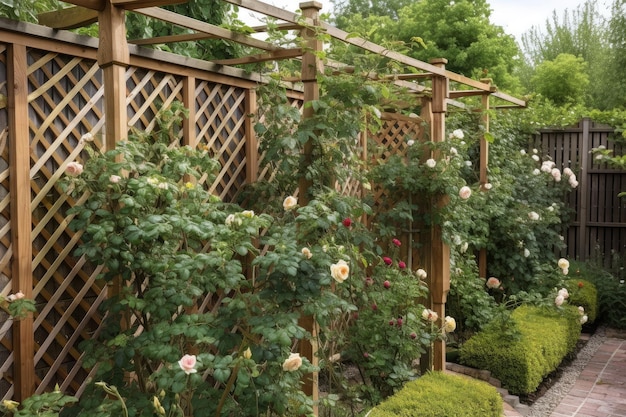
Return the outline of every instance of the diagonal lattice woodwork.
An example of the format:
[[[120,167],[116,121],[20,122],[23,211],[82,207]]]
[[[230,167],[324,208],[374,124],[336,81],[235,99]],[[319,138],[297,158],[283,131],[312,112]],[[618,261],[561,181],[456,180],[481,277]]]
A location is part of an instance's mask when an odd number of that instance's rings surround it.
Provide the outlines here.
[[[69,162],[84,159],[80,137],[87,132],[97,133],[103,126],[103,88],[100,70],[95,61],[32,49],[29,53],[28,81],[31,142],[31,194],[34,295],[38,309],[34,322],[35,342],[36,393],[52,389],[57,383],[68,392],[77,393],[88,374],[81,366],[78,344],[97,331],[101,320],[97,308],[104,298],[105,292],[95,281],[98,271],[71,254],[80,242],[80,234],[72,232],[68,227],[71,218],[64,213],[75,203],[74,199],[61,192],[56,183]]]
[[[210,192],[219,196],[222,200],[232,202],[246,181],[245,130],[245,90],[238,87],[198,80],[195,97],[196,109],[197,146],[206,150],[220,162],[221,168],[216,178],[209,187]],[[206,177],[201,180],[206,182]]]

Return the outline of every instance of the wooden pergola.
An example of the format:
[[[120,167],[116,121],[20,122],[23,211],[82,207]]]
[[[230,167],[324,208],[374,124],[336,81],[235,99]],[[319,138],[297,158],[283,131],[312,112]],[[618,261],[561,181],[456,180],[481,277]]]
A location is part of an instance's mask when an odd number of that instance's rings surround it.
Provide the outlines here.
[[[323,71],[323,63],[315,53],[324,47],[315,32],[319,29],[335,39],[396,61],[412,69],[412,73],[395,75],[389,80],[415,94],[422,107],[422,115],[429,123],[431,141],[438,142],[445,141],[445,127],[448,105],[463,106],[459,99],[472,96],[482,96],[483,124],[485,133],[489,128],[488,109],[504,107],[526,107],[524,101],[498,91],[487,79],[478,81],[447,70],[445,58],[426,63],[390,50],[361,38],[353,36],[320,20],[321,4],[315,1],[299,3],[303,16],[254,0],[222,0],[228,3],[280,20],[278,27],[284,30],[300,30],[301,35],[308,43],[307,48],[285,48],[236,32],[169,11],[159,7],[185,2],[180,0],[65,0],[74,7],[41,14],[39,23],[56,29],[70,29],[98,22],[99,30],[98,63],[104,74],[105,113],[107,117],[104,145],[106,149],[111,149],[128,135],[125,78],[126,70],[129,63],[129,44],[145,45],[215,38],[226,39],[259,50],[255,55],[210,61],[219,65],[235,65],[300,58],[302,63],[301,77],[298,81],[303,83],[304,102],[315,100],[319,98],[318,74]],[[441,317],[445,317],[445,304],[450,285],[450,248],[443,242],[440,228],[436,227],[431,233],[429,271],[432,308]],[[189,33],[156,38],[127,40],[124,15],[129,11],[164,21],[188,29]],[[20,235],[29,236],[30,221],[24,221],[25,228],[12,230],[15,245],[13,270],[14,278],[27,297],[32,297],[32,292],[26,283],[32,282],[31,262],[32,250],[28,240],[18,239]],[[16,372],[15,391],[17,400],[22,400],[34,392],[33,372]],[[480,186],[487,182],[488,141],[482,137],[480,144]],[[437,341],[434,347],[433,367],[436,371],[445,369],[445,341]],[[14,337],[19,339],[20,335],[33,333],[33,317],[15,322]],[[305,392],[317,399],[317,374],[305,380]],[[313,364],[317,363],[314,336],[312,344],[301,347],[301,351]],[[16,149],[10,164],[28,164],[28,151]],[[12,207],[12,216],[19,217],[28,210],[29,201],[17,201]],[[302,178],[299,187],[301,205],[307,203],[307,191],[311,184]],[[33,367],[32,357],[21,361],[16,350],[16,364],[25,370]],[[28,187],[29,178],[18,175],[10,175],[16,186]],[[315,324],[312,317],[306,317],[300,323],[315,336]],[[13,84],[9,79],[13,94],[24,94],[26,86]],[[9,124],[11,129],[24,129],[25,120],[12,120]],[[483,251],[479,259],[481,272],[484,276],[486,269],[486,255]],[[312,106],[304,104],[304,117],[311,117],[314,111]],[[312,147],[310,143],[304,147],[305,157],[310,157]],[[505,103],[499,106],[492,106],[491,96]],[[446,204],[446,196],[442,195],[436,204]],[[257,32],[265,31],[266,27],[256,27]],[[13,130],[12,136],[26,133]],[[424,87],[424,80],[430,81],[430,87]],[[193,91],[186,89],[185,94],[192,95]],[[34,346],[26,346],[22,348],[32,350]],[[451,83],[460,88],[452,90]]]

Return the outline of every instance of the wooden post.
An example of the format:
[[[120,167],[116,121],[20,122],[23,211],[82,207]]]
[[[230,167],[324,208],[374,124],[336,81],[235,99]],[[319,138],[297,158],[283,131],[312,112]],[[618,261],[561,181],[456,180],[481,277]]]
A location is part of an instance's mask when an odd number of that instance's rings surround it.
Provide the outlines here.
[[[582,134],[581,143],[579,143],[580,167],[580,171],[579,186],[577,190],[579,198],[579,218],[578,243],[579,247],[578,252],[581,261],[587,260],[591,254],[589,247],[589,237],[587,224],[588,220],[589,194],[589,179],[588,170],[592,167],[589,163],[589,153],[592,146],[590,132],[591,119],[585,117],[582,122]]]
[[[32,250],[31,232],[32,218],[30,203],[31,190],[30,181],[30,151],[28,106],[27,61],[26,46],[13,44],[8,46],[7,71],[8,113],[10,174],[10,206],[12,265],[12,293],[21,291],[26,298],[33,299]],[[30,313],[28,316],[13,323],[14,383],[14,399],[20,402],[33,394],[35,386],[34,360],[35,348],[33,324],[33,317]]]
[[[482,94],[482,115],[481,119],[483,130],[483,134],[480,140],[480,159],[479,163],[480,177],[480,191],[487,191],[484,187],[487,182],[488,184],[488,176],[487,172],[488,166],[488,157],[489,145],[485,134],[489,132],[489,128],[490,118],[489,114],[490,106],[490,94]],[[479,252],[478,265],[480,277],[487,278],[487,252],[485,248],[481,248]],[[481,79],[480,81],[487,84],[491,84],[492,79]]]
[[[182,144],[183,146],[187,145],[194,149],[197,147],[196,128],[195,122],[196,118],[195,87],[196,86],[195,77],[189,76],[183,80],[183,88],[182,92],[183,104],[188,111],[188,117],[183,119],[183,127],[182,125],[183,133]]]
[[[114,149],[117,142],[127,138],[128,128],[126,81],[126,69],[130,60],[128,47],[126,39],[125,20],[125,10],[114,6],[110,2],[106,2],[104,10],[99,13],[99,36],[98,63],[103,72],[105,95],[104,93],[105,114],[106,120],[104,145],[106,150]]]
[[[126,139],[128,135],[127,96],[126,79],[125,75],[130,59],[126,38],[125,21],[125,13],[123,9],[114,6],[107,0],[104,10],[100,11],[98,16],[99,30],[98,64],[103,69],[105,115],[104,150],[113,150],[119,141]],[[123,283],[121,277],[117,276],[108,288],[108,297],[117,296],[121,291]],[[123,328],[129,327],[128,318],[124,317],[121,324]]]
[[[431,269],[429,273],[431,280],[430,292],[433,306],[433,311],[437,313],[442,324],[445,316],[445,305],[450,287],[450,248],[443,240],[441,225],[433,225],[431,235]],[[447,107],[447,100],[449,96],[449,81],[447,77],[434,75],[432,81],[432,110],[431,141],[436,142],[441,142],[445,140],[445,122]],[[436,340],[433,346],[433,369],[437,371],[445,371],[446,351],[445,340]],[[443,195],[436,198],[433,205],[436,209],[446,205],[448,200],[447,196]],[[444,69],[447,60],[442,58],[429,61],[431,64]],[[440,160],[440,156],[437,152],[434,156],[435,160]]]
[[[307,103],[319,99],[319,89],[317,77],[323,70],[323,64],[315,52],[322,51],[323,45],[314,30],[308,29],[303,29],[300,34],[306,42],[306,50],[302,57],[302,79],[304,86],[304,101],[303,118],[308,118],[314,116],[314,108]],[[300,354],[308,359],[314,366],[318,366],[317,325],[313,316],[305,316],[300,319],[299,324],[312,335],[310,341],[301,341],[299,348]],[[317,372],[313,372],[305,377],[303,381],[303,391],[313,399],[314,415],[318,416],[319,410],[318,406],[319,396],[319,376]],[[314,1],[300,3],[300,8],[304,17],[312,20],[316,26],[320,26],[319,13],[322,7],[321,3]],[[299,205],[303,206],[309,203],[309,190],[312,185],[312,181],[307,179],[302,175],[299,180]],[[305,167],[311,165],[313,146],[310,138],[304,145],[303,154],[304,158],[303,163]]]
[[[259,154],[257,138],[254,128],[254,119],[257,114],[257,95],[256,90],[252,89],[246,90],[245,105],[245,132],[246,172],[246,182],[249,184],[256,182],[258,178],[258,152]]]
[[[424,230],[420,235],[421,251],[423,262],[422,266],[428,273],[425,282],[428,288],[432,288],[431,282],[432,260],[430,255],[432,251],[432,237],[430,233],[426,233],[428,230],[423,223],[419,226]],[[432,137],[433,114],[432,111],[432,99],[427,97],[422,98],[420,117],[427,126],[429,136]],[[420,372],[423,376],[427,372],[432,370],[433,360],[433,349],[429,345],[420,358]],[[426,308],[433,309],[432,298],[429,293],[428,298],[422,301]],[[426,206],[426,202],[423,201],[417,204],[422,207]],[[420,213],[423,217],[424,208],[420,208]],[[428,159],[429,155],[423,157],[423,159]],[[414,197],[419,199],[419,196]],[[424,161],[419,161],[423,163]]]

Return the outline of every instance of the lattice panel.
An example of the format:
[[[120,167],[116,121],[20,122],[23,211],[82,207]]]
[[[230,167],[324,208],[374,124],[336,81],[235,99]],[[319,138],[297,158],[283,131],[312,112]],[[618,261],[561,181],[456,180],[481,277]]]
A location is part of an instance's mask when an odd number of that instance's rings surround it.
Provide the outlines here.
[[[101,318],[96,310],[107,294],[95,281],[98,271],[86,264],[84,260],[75,258],[72,253],[79,243],[80,234],[71,232],[67,226],[72,219],[64,214],[75,203],[74,199],[62,193],[56,184],[69,162],[84,159],[79,138],[86,132],[98,133],[103,125],[103,95],[102,74],[95,61],[36,50],[30,50],[28,71],[31,150],[31,195],[33,254],[34,295],[38,309],[34,323],[35,343],[36,393],[51,390],[57,382],[62,390],[69,393],[79,392],[88,374],[81,368],[78,344],[97,331]]]
[[[0,294],[5,296],[13,292],[11,285],[11,265],[10,261],[11,255],[10,203],[9,186],[9,163],[8,140],[8,125],[6,75],[6,45],[0,43]],[[0,400],[9,399],[12,391],[13,370],[12,339],[12,321],[4,310],[0,310]]]
[[[196,101],[196,116],[197,146],[208,150],[212,156],[218,159],[221,165],[221,169],[216,178],[209,187],[210,192],[217,195],[224,201],[233,202],[246,181],[245,126],[245,99],[246,95],[244,89],[238,87],[198,80],[195,93]]]
[[[154,117],[161,109],[169,106],[175,101],[182,101],[182,78],[173,75],[135,67],[130,67],[127,71],[127,83],[128,95],[127,99],[128,107],[129,126],[133,126],[139,130],[150,131],[153,129],[155,120]]]
[[[370,138],[375,142],[377,150],[376,154],[379,159],[384,161],[393,155],[405,156],[408,148],[407,141],[413,139],[416,143],[423,140],[421,137],[421,119],[417,118],[410,118],[405,116],[388,113],[384,113],[382,119],[383,123],[379,131]],[[374,195],[374,201],[378,202],[387,201],[392,201],[383,188],[374,185],[373,189]]]

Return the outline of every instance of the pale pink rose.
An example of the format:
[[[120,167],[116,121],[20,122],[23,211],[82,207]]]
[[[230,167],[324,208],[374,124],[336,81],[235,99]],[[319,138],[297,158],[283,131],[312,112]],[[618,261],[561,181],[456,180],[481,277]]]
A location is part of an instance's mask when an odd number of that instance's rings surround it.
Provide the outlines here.
[[[459,191],[459,197],[464,200],[466,200],[470,197],[472,192],[470,187],[466,186],[463,186]]]
[[[73,161],[73,162],[68,163],[67,167],[66,165],[65,173],[70,176],[75,176],[73,177],[80,175],[83,171],[83,165],[77,162]]]
[[[580,315],[584,315],[585,311],[583,306],[578,306],[578,310]]]
[[[418,278],[421,279],[426,279],[427,277],[427,272],[423,269],[419,268],[416,272]]]
[[[540,217],[539,214],[533,211],[532,211],[528,213],[528,215],[529,219],[535,221],[539,220]]]
[[[586,314],[584,315],[580,318],[580,321],[581,325],[586,323],[588,321],[588,317]]]
[[[197,360],[195,355],[190,355],[186,354],[180,359],[178,363],[180,367],[185,373],[189,375],[190,374],[198,372],[195,368]]]
[[[120,176],[116,175],[112,175],[109,177],[109,181],[112,183],[116,184],[120,182],[121,178]]]
[[[10,294],[7,298],[8,301],[11,302],[21,299],[22,299],[26,296],[20,291],[18,291],[18,292],[14,294]]]
[[[565,298],[561,295],[557,295],[555,298],[554,302],[556,306],[561,306],[564,302]]]
[[[557,168],[553,168],[552,167],[551,174],[553,178],[556,182],[560,182],[561,178],[561,173],[559,169]]]
[[[302,358],[301,358],[299,353],[291,353],[289,357],[284,361],[283,366],[283,370],[289,372],[297,371],[301,366],[302,364]]]
[[[491,289],[495,289],[500,287],[501,285],[501,284],[500,280],[494,277],[490,277],[486,282],[486,286]]]
[[[567,289],[565,288],[563,288],[558,291],[558,295],[564,296],[563,297],[564,299],[568,299],[569,297],[569,293]]]
[[[568,260],[564,258],[560,258],[557,263],[560,269],[565,269],[569,268],[570,265]]]
[[[436,161],[433,159],[431,158],[426,161],[426,166],[430,168],[435,168],[436,165]]]
[[[567,167],[563,169],[563,174],[569,176],[570,176],[574,175],[573,171],[568,167]]]

